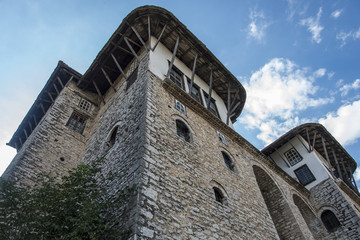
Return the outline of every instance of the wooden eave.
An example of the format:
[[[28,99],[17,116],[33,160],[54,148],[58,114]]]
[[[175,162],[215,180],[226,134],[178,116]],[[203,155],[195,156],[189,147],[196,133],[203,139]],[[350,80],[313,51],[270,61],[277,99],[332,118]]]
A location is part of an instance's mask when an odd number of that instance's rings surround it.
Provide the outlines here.
[[[123,21],[99,53],[87,71],[79,81],[78,86],[92,92],[104,95],[121,73],[114,60],[113,55],[122,69],[126,69],[129,63],[135,58],[124,39],[128,40],[133,49],[137,54],[142,49],[150,50],[149,41],[149,34],[158,39],[161,35],[160,42],[172,51],[179,35],[180,40],[176,54],[176,57],[180,60],[190,69],[192,69],[195,56],[198,55],[195,73],[209,85],[210,81],[210,72],[213,71],[213,89],[224,101],[226,106],[228,106],[227,88],[229,83],[231,87],[230,95],[231,103],[230,105],[232,113],[230,117],[231,121],[235,122],[237,117],[239,116],[244,106],[246,98],[246,93],[244,88],[238,80],[224,66],[199,39],[198,39],[171,13],[163,8],[152,6],[143,6],[132,11]],[[146,43],[146,48],[137,35],[136,32],[140,35],[141,39]],[[108,76],[108,80],[105,75],[104,70]]]
[[[75,82],[78,82],[82,75],[61,61],[59,61],[57,66],[50,77],[42,90],[22,121],[18,128],[13,135],[11,139],[7,145],[15,148],[18,150],[20,150],[22,146],[42,119],[48,110],[52,105],[59,94],[70,79]]]
[[[350,167],[352,173],[356,170],[357,164],[356,162],[348,153],[336,139],[331,135],[323,125],[316,123],[307,123],[299,126],[291,130],[283,135],[278,139],[260,151],[263,153],[268,156],[269,156],[278,149],[288,142],[293,138],[299,135],[306,140],[310,148],[313,144],[315,149],[324,159],[327,159],[325,151],[323,146],[322,139],[323,138],[331,165],[336,169],[336,160],[343,160],[345,163],[345,165]],[[341,171],[345,172],[342,165],[340,164]],[[336,159],[333,154],[332,153],[332,149],[334,149]],[[310,144],[308,141],[308,135],[309,136]],[[315,142],[313,143],[314,138]]]

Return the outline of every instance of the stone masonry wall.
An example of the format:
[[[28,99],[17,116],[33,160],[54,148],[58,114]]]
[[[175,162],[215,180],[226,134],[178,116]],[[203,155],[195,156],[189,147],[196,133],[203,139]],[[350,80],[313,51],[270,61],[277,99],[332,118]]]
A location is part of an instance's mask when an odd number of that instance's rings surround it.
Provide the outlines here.
[[[59,178],[65,174],[79,163],[82,155],[90,127],[92,124],[92,116],[96,114],[97,108],[93,104],[91,113],[83,113],[89,117],[83,134],[78,133],[68,128],[66,124],[74,109],[81,111],[78,106],[81,96],[88,96],[88,100],[94,97],[92,95],[82,91],[77,88],[75,83],[69,82],[58,97],[26,141],[2,176],[6,179],[13,180],[20,185],[32,185],[34,180],[39,173],[48,173]]]

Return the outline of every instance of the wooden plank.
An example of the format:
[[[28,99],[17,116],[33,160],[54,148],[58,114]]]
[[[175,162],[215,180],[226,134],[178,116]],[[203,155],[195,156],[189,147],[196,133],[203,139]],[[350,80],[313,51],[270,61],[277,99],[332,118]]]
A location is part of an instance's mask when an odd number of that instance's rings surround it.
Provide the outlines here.
[[[340,170],[340,168],[336,155],[333,147],[331,148],[332,152],[336,165],[337,170],[340,178],[343,179],[342,174]]]
[[[323,145],[323,147],[325,154],[329,169],[330,173],[333,177],[335,177],[333,173],[332,168],[329,157],[327,151],[325,143],[323,136],[321,136],[321,140]]]
[[[316,140],[317,131],[314,132],[312,147],[312,152],[314,149],[314,148]]]
[[[339,159],[341,160],[342,167],[343,167],[346,178],[346,181],[349,179],[348,173],[344,163],[344,159],[343,158]],[[345,182],[345,179],[343,179],[344,180]]]
[[[170,74],[175,58],[179,42],[180,37],[178,36],[176,41],[172,56],[172,57],[169,68],[167,75],[167,78],[169,78]]]
[[[102,100],[102,101],[105,105],[105,101],[104,98],[101,93],[98,87],[94,81],[93,79],[92,82],[98,94]]]
[[[23,128],[23,130],[25,134],[26,138],[28,138],[28,136],[27,132],[25,128]]]
[[[309,135],[308,128],[304,129],[306,130],[306,134],[309,147],[308,152],[310,153],[312,151],[311,147],[311,143]]]
[[[228,110],[226,124],[229,125],[230,113],[230,103],[231,99],[230,86],[231,88],[230,83],[230,81],[228,81],[228,85],[227,100],[227,106],[228,104],[227,108]]]
[[[193,66],[190,85],[189,91],[190,95],[192,94],[192,90],[194,79],[196,67],[196,64],[198,55],[196,54],[193,64]]]
[[[120,46],[118,46],[116,47],[123,51],[131,55],[132,55],[134,54],[130,51]]]
[[[160,41],[161,38],[167,26],[167,24],[165,24],[161,32],[159,37],[156,42],[153,48],[152,47],[152,51],[154,51]]]
[[[145,43],[138,32],[137,31],[132,25],[131,28],[134,32],[140,41],[147,51],[149,51],[149,50]]]
[[[207,102],[206,106],[208,110],[210,106],[211,96],[212,90],[213,76],[213,72],[211,68],[210,75],[210,82],[208,96]]]
[[[236,106],[233,106],[230,112],[232,115],[236,109],[241,103],[241,101],[239,101],[234,105]]]
[[[56,85],[57,84],[53,84],[54,87],[57,93],[58,96],[60,92],[59,91]]]
[[[148,38],[149,44],[148,48],[151,49],[151,28],[150,17],[148,14]]]
[[[64,84],[62,82],[60,77],[58,76],[57,75],[57,79],[60,84],[62,88],[64,88]]]
[[[119,70],[120,70],[121,74],[123,75],[126,80],[127,80],[127,76],[125,74],[123,70],[116,59],[114,55],[111,53],[111,56]]]
[[[116,91],[116,90],[112,82],[111,81],[111,80],[103,68],[101,66],[101,69],[104,75],[111,87],[114,91],[115,93]]]
[[[132,54],[133,55],[135,56],[138,61],[140,61],[139,57],[138,56],[132,47],[127,39],[127,37],[124,38],[124,39]]]
[[[42,103],[40,103],[40,106],[44,115],[46,114],[45,108],[44,107]]]
[[[51,92],[47,92],[47,93],[50,98],[53,104],[54,100],[51,94],[49,93]]]
[[[34,116],[33,114],[33,118],[36,126],[37,125],[38,125],[36,118],[35,114]]]
[[[21,137],[18,137],[20,144],[21,145],[20,148],[24,145],[23,144]]]
[[[29,121],[28,123],[31,131],[32,133],[33,129],[31,122]]]

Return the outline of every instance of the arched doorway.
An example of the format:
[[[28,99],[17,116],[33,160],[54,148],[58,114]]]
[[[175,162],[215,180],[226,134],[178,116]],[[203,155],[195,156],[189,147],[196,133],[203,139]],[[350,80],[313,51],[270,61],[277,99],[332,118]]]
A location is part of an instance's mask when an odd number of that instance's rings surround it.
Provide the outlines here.
[[[272,179],[263,169],[259,167],[254,165],[253,170],[259,187],[268,209],[280,239],[305,239],[300,229],[290,208],[286,200],[283,196],[280,190]]]

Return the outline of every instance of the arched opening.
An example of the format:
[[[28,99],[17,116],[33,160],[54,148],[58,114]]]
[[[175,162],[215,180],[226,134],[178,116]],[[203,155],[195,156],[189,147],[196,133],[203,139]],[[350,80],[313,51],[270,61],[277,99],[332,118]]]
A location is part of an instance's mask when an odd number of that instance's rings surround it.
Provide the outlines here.
[[[293,199],[295,204],[298,208],[301,214],[313,236],[316,239],[323,239],[324,237],[324,230],[319,220],[306,203],[298,196],[294,194]]]
[[[220,203],[223,204],[225,199],[224,195],[220,189],[216,187],[213,187],[214,192],[215,196],[215,200]]]
[[[187,125],[182,121],[177,119],[176,122],[177,135],[181,138],[188,142],[190,142],[190,131]]]
[[[232,159],[226,152],[222,151],[221,152],[223,156],[224,162],[227,168],[231,170],[232,171],[236,170],[235,169],[235,165],[233,160]]]
[[[110,137],[108,141],[108,146],[111,147],[116,143],[116,139],[118,128],[118,126],[116,126],[112,131]]]
[[[325,210],[321,215],[321,219],[324,225],[328,231],[333,231],[340,226],[340,223],[338,219],[335,214],[331,211],[329,210]]]
[[[281,240],[282,239],[305,239],[288,204],[286,200],[283,196],[280,190],[270,176],[261,168],[257,166],[253,166],[253,170],[259,187],[267,207],[276,229]]]

